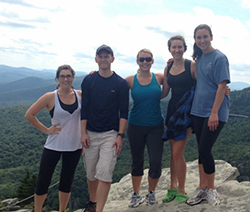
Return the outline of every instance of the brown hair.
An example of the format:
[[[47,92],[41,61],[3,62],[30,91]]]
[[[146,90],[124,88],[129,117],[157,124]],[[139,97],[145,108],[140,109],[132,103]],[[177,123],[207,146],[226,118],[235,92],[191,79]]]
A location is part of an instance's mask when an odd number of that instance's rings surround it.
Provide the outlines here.
[[[63,70],[67,70],[71,71],[71,73],[74,79],[75,73],[75,72],[71,66],[69,65],[62,65],[58,67],[56,74],[55,81],[58,81],[59,76],[61,71]],[[57,90],[60,86],[60,85],[59,83],[56,88]],[[73,86],[70,87],[75,88]]]
[[[203,52],[202,51],[196,44],[197,43],[194,43],[193,48],[193,53],[192,57],[195,61],[196,60],[201,56]],[[205,29],[208,30],[208,31],[211,37],[212,36],[213,36],[212,32],[211,27],[210,27],[206,24],[201,24],[197,26],[194,31],[194,40],[196,37],[196,32],[201,29]]]
[[[187,49],[187,47],[184,37],[180,35],[175,35],[177,36],[172,36],[168,41],[168,48],[170,51],[171,45],[173,40],[181,40],[183,43],[185,52]]]

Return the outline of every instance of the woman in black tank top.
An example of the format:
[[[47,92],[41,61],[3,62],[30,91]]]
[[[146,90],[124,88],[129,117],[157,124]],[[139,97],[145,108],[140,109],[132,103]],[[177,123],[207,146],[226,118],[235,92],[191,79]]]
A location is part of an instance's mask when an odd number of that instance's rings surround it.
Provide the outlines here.
[[[164,202],[169,202],[173,200],[176,202],[186,202],[188,196],[185,191],[186,164],[185,159],[183,154],[185,146],[192,131],[191,126],[184,126],[184,131],[180,132],[183,134],[181,134],[175,130],[170,130],[168,126],[169,126],[169,121],[174,114],[180,106],[178,103],[186,92],[189,92],[195,84],[196,72],[195,62],[190,61],[183,58],[183,55],[187,47],[185,41],[183,37],[178,35],[173,37],[169,39],[168,44],[169,50],[173,57],[173,59],[165,69],[164,74],[164,80],[166,84],[166,89],[165,93],[168,93],[171,88],[171,98],[168,105],[167,115],[165,120],[165,124],[167,128],[163,136],[163,140],[169,140],[171,148],[170,166],[171,176],[171,183],[167,193],[162,200]]]

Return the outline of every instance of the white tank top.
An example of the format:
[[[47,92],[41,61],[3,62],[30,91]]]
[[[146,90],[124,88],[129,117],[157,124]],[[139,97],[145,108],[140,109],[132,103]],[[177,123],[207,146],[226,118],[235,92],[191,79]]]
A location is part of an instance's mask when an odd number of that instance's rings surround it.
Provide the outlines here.
[[[48,135],[46,142],[44,146],[46,148],[51,150],[60,151],[74,151],[82,148],[81,141],[80,143],[81,137],[81,124],[80,117],[81,103],[80,98],[77,92],[74,89],[78,103],[78,108],[71,114],[63,109],[61,107],[58,96],[57,91],[56,89],[55,92],[55,104],[53,117],[51,120],[52,125],[60,123],[61,130],[58,134],[54,134]]]

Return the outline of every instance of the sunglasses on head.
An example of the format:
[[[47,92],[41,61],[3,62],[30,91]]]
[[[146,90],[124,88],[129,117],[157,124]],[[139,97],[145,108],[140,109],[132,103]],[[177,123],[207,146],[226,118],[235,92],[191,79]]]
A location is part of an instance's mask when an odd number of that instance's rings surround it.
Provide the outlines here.
[[[145,59],[147,63],[148,62],[151,62],[152,60],[152,58],[150,57],[145,57],[147,58],[141,57],[137,60],[140,62],[144,62]]]

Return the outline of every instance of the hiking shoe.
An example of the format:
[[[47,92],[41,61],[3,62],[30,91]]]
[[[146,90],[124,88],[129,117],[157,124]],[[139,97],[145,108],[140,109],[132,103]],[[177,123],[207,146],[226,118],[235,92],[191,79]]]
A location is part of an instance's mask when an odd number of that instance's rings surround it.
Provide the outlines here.
[[[219,205],[220,203],[220,201],[218,193],[216,189],[213,190],[211,187],[207,192],[207,199],[209,204],[214,205]]]
[[[96,212],[96,203],[92,203],[88,202],[86,205],[84,210],[82,211],[85,212]]]
[[[132,208],[137,207],[144,202],[144,198],[142,196],[138,195],[134,192],[132,195],[131,200],[131,201],[128,206],[128,207]]]
[[[149,191],[151,192],[147,194],[146,197],[146,203],[151,205],[156,204],[158,204],[158,202],[155,198],[155,191]]]
[[[176,189],[168,189],[168,190],[167,194],[163,197],[162,202],[165,203],[169,202],[175,199],[176,196],[178,192],[178,191],[177,187]]]
[[[195,191],[192,197],[188,199],[186,203],[191,206],[198,204],[207,199],[207,194],[206,190],[201,189],[198,187]]]

